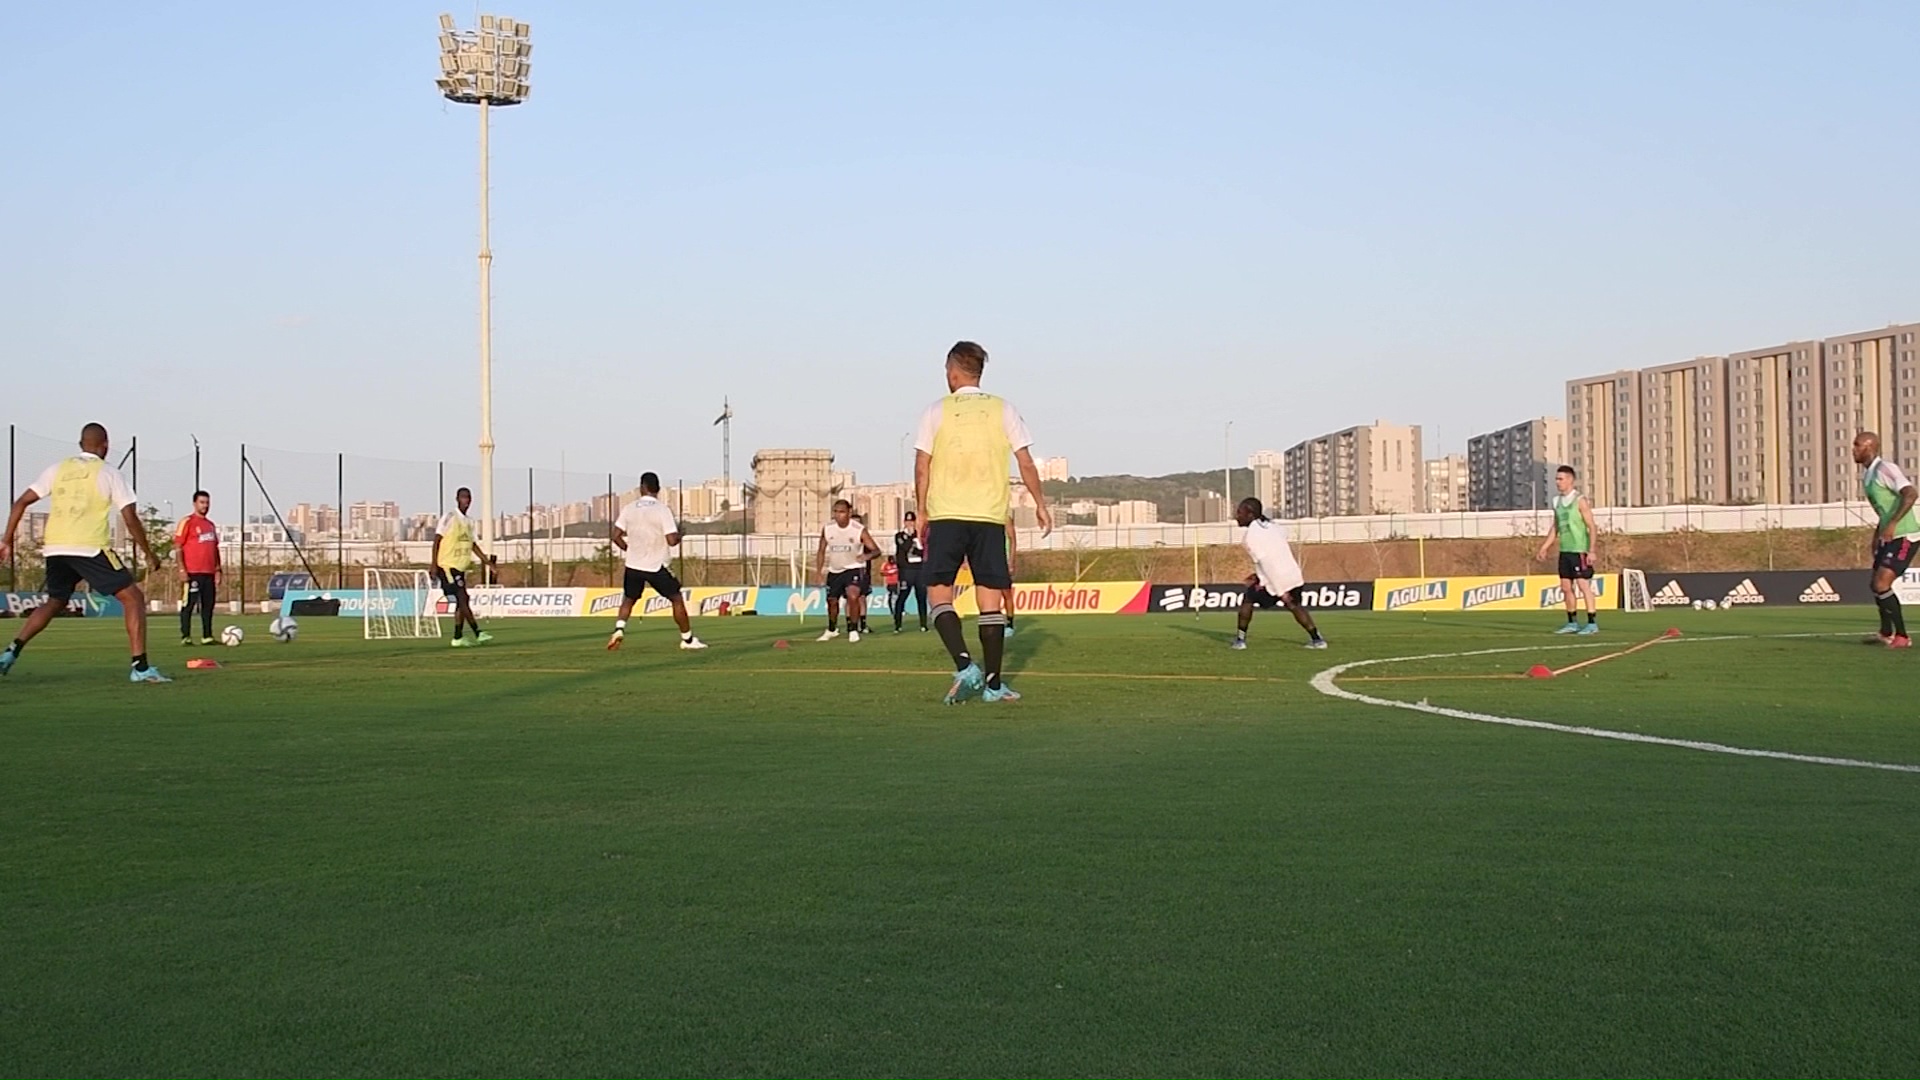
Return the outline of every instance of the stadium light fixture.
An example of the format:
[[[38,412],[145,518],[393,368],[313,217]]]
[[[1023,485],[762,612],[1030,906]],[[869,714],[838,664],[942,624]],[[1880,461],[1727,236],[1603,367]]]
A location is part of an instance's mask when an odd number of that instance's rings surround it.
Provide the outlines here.
[[[531,48],[529,25],[514,19],[487,14],[479,15],[477,30],[460,30],[452,14],[439,15],[440,73],[435,84],[442,96],[453,102],[479,106],[480,217],[479,255],[481,403],[480,466],[481,540],[491,553],[494,538],[493,460],[491,362],[491,270],[489,180],[489,109],[517,105],[528,98]]]

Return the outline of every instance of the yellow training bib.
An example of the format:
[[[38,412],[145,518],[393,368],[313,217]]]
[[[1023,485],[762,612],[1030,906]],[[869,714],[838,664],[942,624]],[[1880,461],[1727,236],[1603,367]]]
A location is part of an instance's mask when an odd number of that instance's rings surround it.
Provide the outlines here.
[[[930,454],[928,520],[959,520],[1001,524],[1008,519],[1010,500],[1009,470],[1013,451],[1004,431],[1004,401],[986,393],[950,394],[942,404],[942,416]]]

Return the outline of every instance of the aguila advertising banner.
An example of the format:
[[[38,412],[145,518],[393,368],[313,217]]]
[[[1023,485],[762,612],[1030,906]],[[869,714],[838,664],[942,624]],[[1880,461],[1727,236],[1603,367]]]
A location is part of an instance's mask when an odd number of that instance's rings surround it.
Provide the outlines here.
[[[1560,608],[1566,603],[1558,578],[1546,575],[1516,575],[1508,576],[1464,576],[1416,578],[1384,578],[1374,582],[1373,611],[1515,611]],[[1619,574],[1597,574],[1593,580],[1598,608],[1604,609],[1618,608]]]

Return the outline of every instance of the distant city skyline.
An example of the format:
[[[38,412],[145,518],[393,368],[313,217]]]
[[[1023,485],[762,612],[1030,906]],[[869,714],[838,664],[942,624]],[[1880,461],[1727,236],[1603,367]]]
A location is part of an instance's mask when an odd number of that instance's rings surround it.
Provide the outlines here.
[[[1902,252],[1920,146],[1900,138],[1920,76],[1907,64],[1831,63],[1804,79],[1752,78],[1914,36],[1920,13],[1908,5],[1616,4],[1605,10],[1497,5],[1002,4],[956,9],[775,5],[658,7],[530,0],[510,12],[534,25],[538,52],[533,97],[496,118],[493,133],[496,430],[501,468],[707,476],[723,472],[714,414],[729,399],[736,448],[825,445],[865,479],[903,481],[899,440],[941,388],[941,356],[962,336],[991,351],[986,384],[1020,405],[1042,456],[1070,455],[1087,474],[1208,469],[1381,415],[1422,426],[1430,454],[1461,452],[1468,436],[1560,409],[1566,379],[1911,318],[1920,271]],[[192,18],[166,7],[110,4],[111,34],[97,8],[31,4],[10,13],[11,72],[37,103],[13,119],[0,197],[17,209],[0,227],[9,392],[34,410],[9,418],[53,439],[96,419],[163,459],[208,449],[210,487],[230,505],[238,443],[464,465],[476,461],[474,117],[436,92],[436,6],[342,0],[315,34],[307,10],[259,4]],[[132,108],[103,72],[139,69],[159,54],[198,58],[171,68],[166,122]],[[279,94],[286,71],[331,72],[327,94]],[[113,392],[75,397],[74,370],[103,373]]]

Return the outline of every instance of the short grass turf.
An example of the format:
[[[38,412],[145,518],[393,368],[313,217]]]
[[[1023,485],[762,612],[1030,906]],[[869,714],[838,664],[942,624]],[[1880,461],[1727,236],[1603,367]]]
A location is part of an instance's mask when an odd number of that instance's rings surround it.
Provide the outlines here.
[[[259,617],[240,649],[181,650],[155,622],[172,687],[127,686],[117,623],[56,623],[0,685],[0,1074],[1379,1075],[1913,1075],[1920,1066],[1920,775],[1743,758],[1483,724],[1331,699],[1309,686],[1314,673],[1348,660],[1519,647],[1521,652],[1374,666],[1354,676],[1508,674],[1600,654],[1678,626],[1688,637],[1550,681],[1450,679],[1342,684],[1374,695],[1505,715],[1790,751],[1920,765],[1920,655],[1864,648],[1848,637],[1748,637],[1872,630],[1870,608],[1606,616],[1601,640],[1554,652],[1553,615],[1324,615],[1332,650],[1308,653],[1285,615],[1261,614],[1249,652],[1227,651],[1232,615],[1024,619],[1009,652],[1018,705],[941,707],[947,662],[932,634],[815,644],[817,621],[704,619],[708,653],[677,652],[669,625],[646,619],[609,655],[602,621],[499,621],[485,649],[360,641],[358,623],[308,618],[295,645],[272,644]],[[204,653],[226,666],[189,673],[181,661]]]

